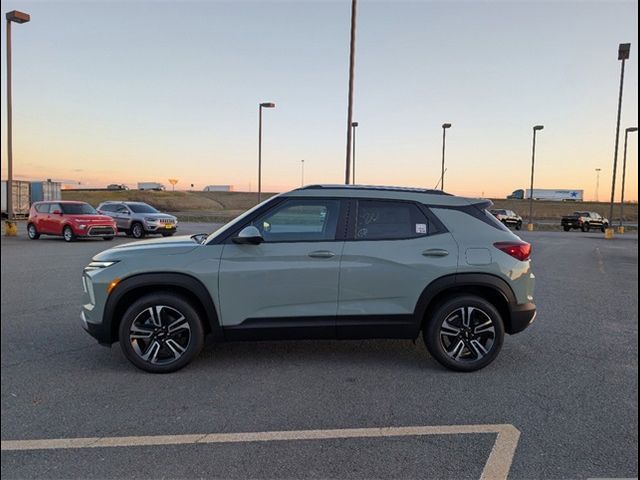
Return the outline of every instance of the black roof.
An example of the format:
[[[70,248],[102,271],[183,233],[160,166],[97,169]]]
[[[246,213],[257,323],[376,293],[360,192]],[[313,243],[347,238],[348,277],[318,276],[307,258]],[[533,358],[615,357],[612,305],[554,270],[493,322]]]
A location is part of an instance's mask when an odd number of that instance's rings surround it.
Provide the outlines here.
[[[407,192],[428,194],[445,195],[451,196],[452,195],[441,190],[417,188],[411,187],[383,186],[359,185],[348,185],[338,184],[334,185],[320,184],[315,185],[309,185],[301,188],[298,190],[335,189],[353,190],[372,191],[386,191]]]

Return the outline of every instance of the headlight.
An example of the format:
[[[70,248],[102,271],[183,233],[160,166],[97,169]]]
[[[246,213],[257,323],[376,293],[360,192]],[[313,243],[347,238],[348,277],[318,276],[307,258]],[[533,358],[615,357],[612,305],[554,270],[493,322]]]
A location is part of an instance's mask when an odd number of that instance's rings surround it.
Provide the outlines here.
[[[87,271],[88,271],[106,268],[113,265],[118,262],[114,261],[94,261],[85,267],[86,272]]]
[[[86,225],[84,224],[79,224],[78,227],[80,229],[85,229],[86,227]]]

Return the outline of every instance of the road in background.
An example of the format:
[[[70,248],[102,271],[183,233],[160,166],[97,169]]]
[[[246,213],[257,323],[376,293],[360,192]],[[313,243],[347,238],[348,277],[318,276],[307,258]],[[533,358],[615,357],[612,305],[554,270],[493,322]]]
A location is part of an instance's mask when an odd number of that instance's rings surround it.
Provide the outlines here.
[[[511,468],[511,478],[637,477],[638,303],[638,236],[633,234],[605,241],[600,233],[518,232],[533,245],[533,260],[537,281],[538,318],[529,330],[506,338],[502,354],[488,368],[468,375],[447,371],[430,358],[421,340],[319,341],[234,343],[209,345],[192,365],[172,375],[151,375],[135,369],[124,358],[117,344],[110,349],[98,346],[80,327],[81,271],[94,253],[131,239],[84,241],[68,244],[54,237],[29,242],[22,231],[18,238],[2,238],[1,278],[2,334],[2,440],[184,434],[433,425],[512,424],[522,432]],[[404,477],[478,478],[496,437],[491,434],[468,435],[160,446],[14,452],[2,451],[2,477],[126,478],[139,477],[284,477],[381,478]],[[202,225],[181,224],[182,233],[200,233]]]

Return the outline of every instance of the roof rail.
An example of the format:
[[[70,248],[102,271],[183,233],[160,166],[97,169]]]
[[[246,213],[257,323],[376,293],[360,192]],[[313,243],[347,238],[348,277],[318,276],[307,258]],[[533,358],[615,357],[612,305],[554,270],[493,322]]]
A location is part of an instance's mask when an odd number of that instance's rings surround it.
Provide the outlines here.
[[[308,185],[300,188],[297,190],[335,189],[354,190],[377,191],[392,191],[399,192],[418,193],[442,195],[446,195],[450,196],[452,195],[441,190],[417,188],[413,187],[384,186],[366,185],[355,185],[333,184],[315,184],[313,185]]]

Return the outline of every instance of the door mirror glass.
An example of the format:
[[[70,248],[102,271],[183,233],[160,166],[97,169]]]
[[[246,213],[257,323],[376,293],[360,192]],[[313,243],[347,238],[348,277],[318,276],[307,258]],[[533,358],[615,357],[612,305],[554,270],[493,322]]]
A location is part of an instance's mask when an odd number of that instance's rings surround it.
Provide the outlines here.
[[[248,244],[257,245],[265,241],[257,228],[254,226],[247,226],[240,231],[237,236],[233,238],[233,242],[237,244]]]

